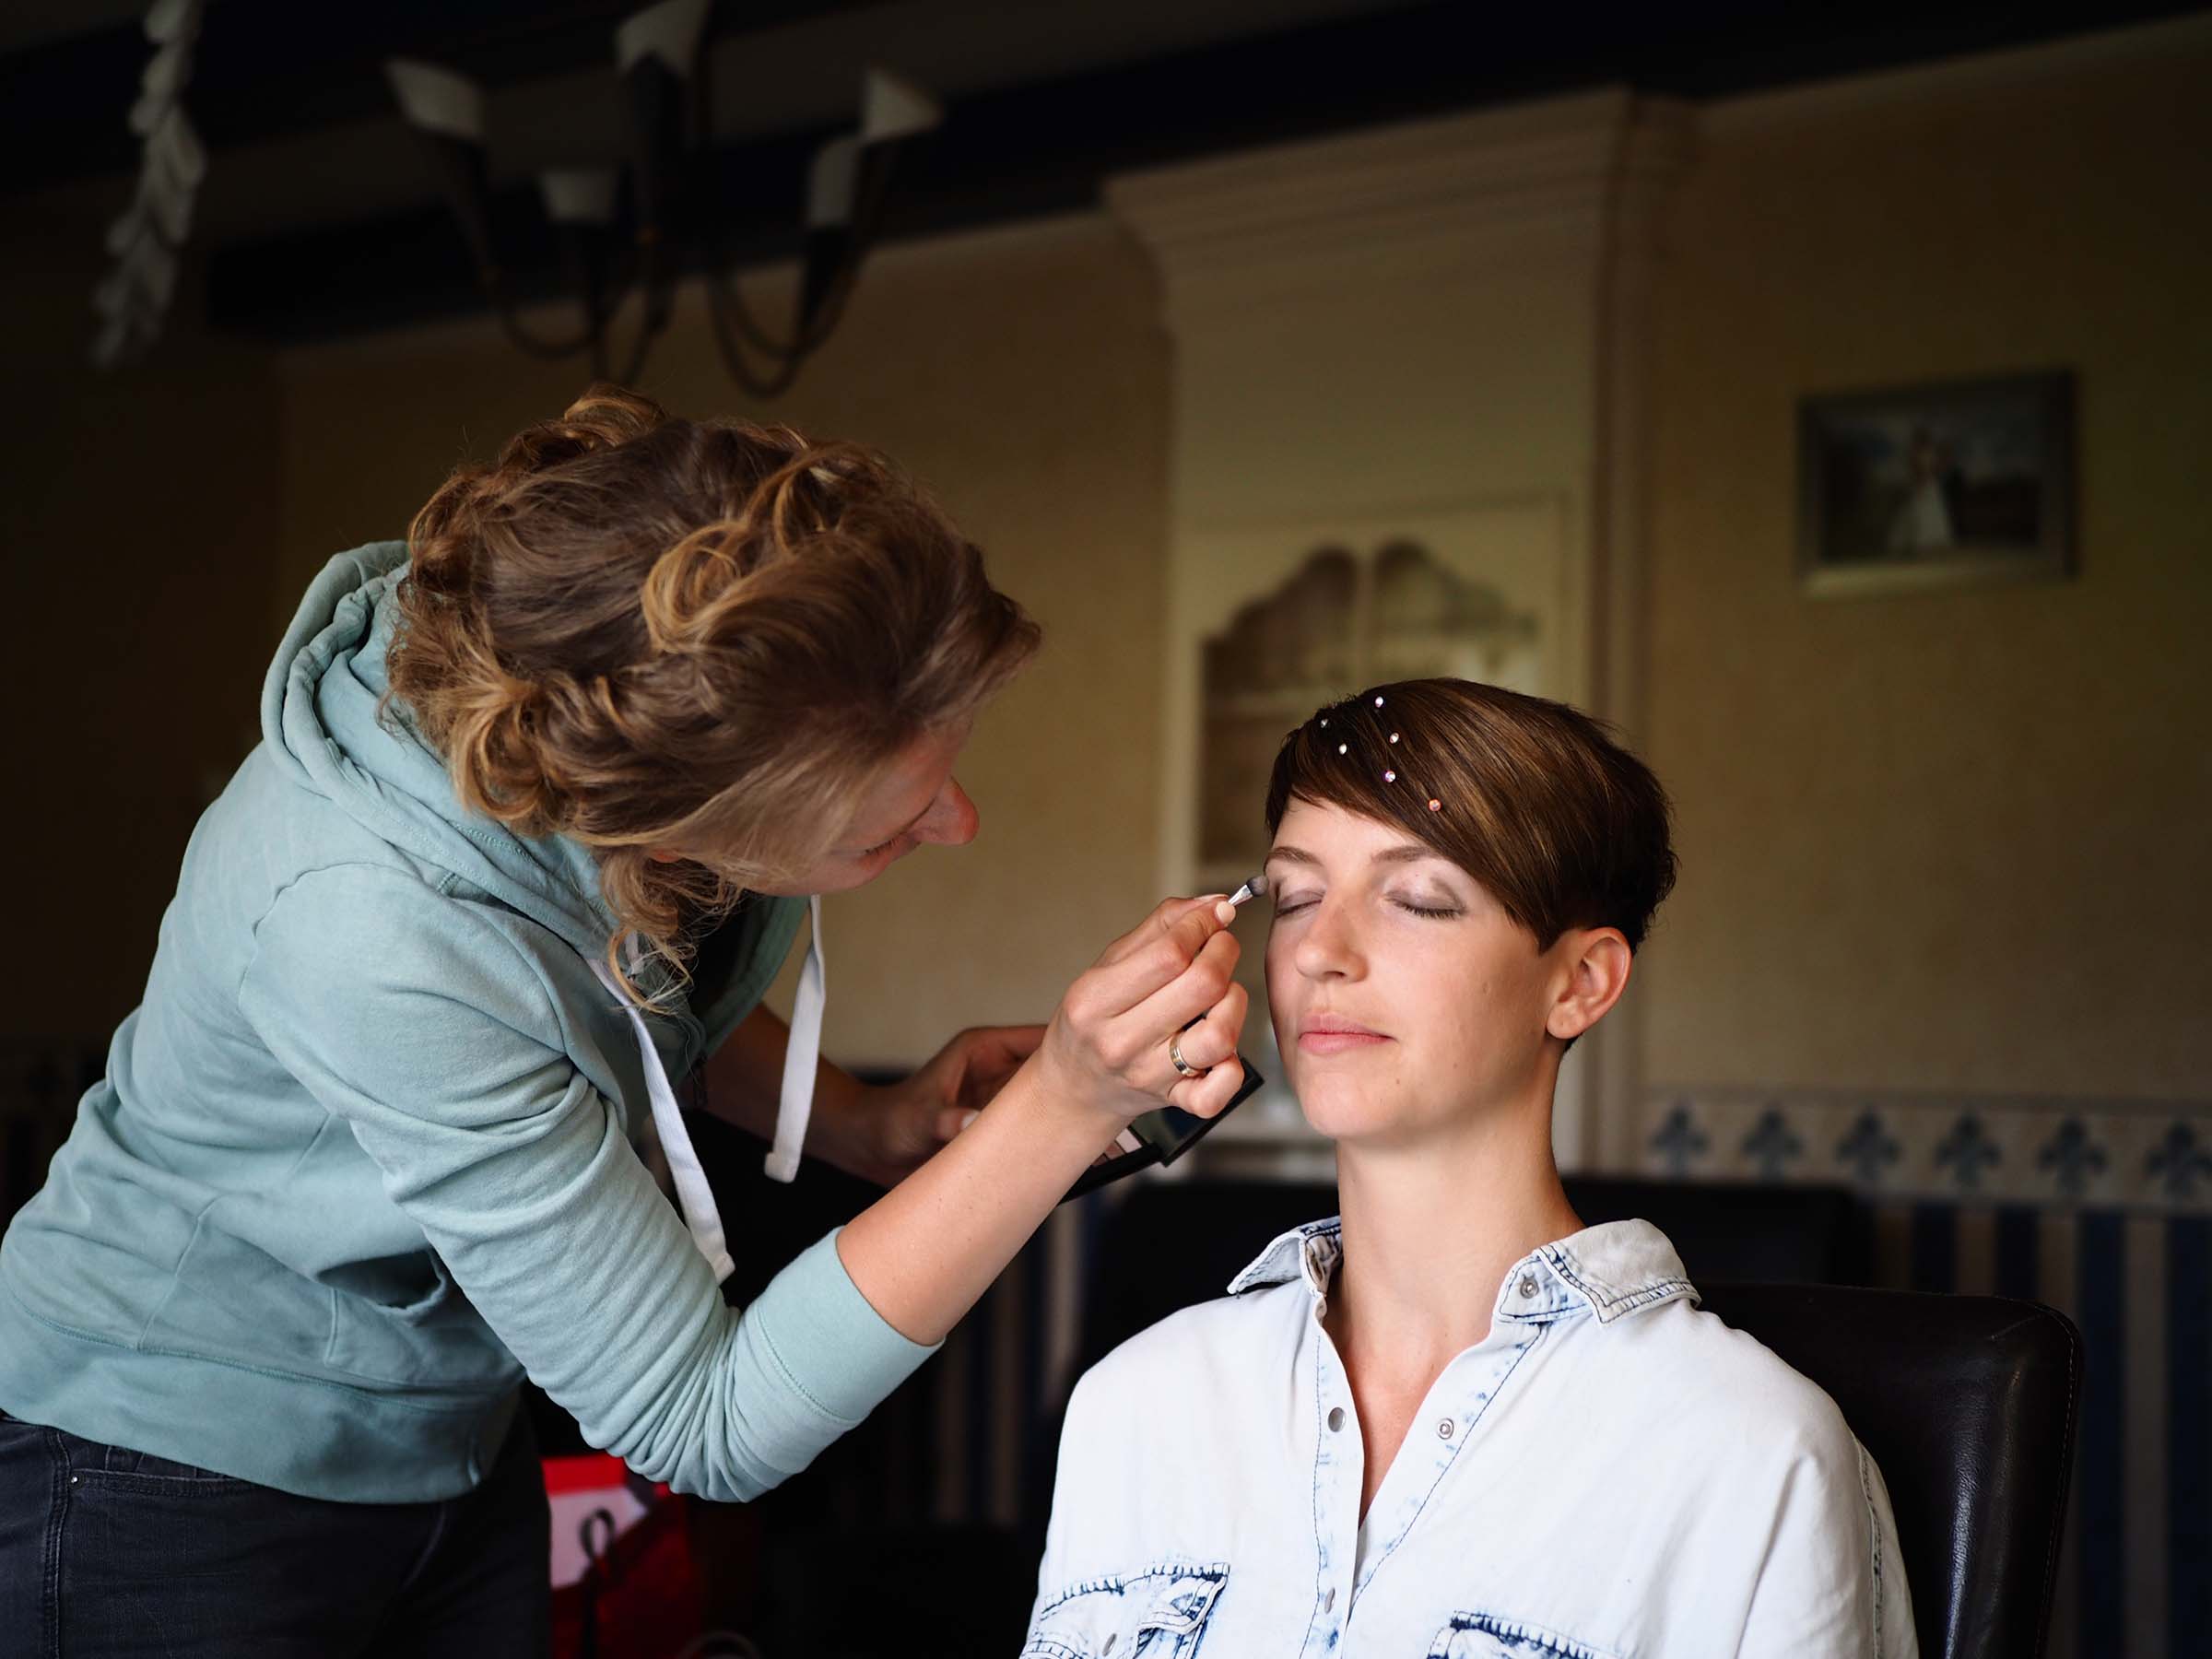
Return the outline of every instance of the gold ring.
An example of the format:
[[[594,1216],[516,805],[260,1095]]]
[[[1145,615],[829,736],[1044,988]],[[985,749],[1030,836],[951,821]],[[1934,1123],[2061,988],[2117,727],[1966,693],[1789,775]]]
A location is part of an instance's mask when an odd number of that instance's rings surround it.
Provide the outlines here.
[[[1180,1049],[1179,1035],[1171,1039],[1169,1053],[1171,1060],[1177,1072],[1184,1078],[1196,1078],[1206,1075],[1207,1069],[1194,1067],[1185,1060]]]

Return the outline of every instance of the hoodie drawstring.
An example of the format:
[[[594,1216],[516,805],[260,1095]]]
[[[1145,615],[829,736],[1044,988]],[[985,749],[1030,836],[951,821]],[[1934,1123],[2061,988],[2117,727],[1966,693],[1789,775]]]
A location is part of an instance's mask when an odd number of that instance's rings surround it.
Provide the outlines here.
[[[773,1142],[764,1165],[767,1175],[779,1182],[789,1182],[796,1176],[810,1115],[818,1070],[826,991],[819,895],[809,897],[810,943],[794,998]]]
[[[679,1106],[643,1014],[602,959],[586,958],[598,979],[617,998],[629,1017],[638,1043],[653,1122],[675,1186],[679,1206],[695,1244],[720,1284],[734,1271],[717,1205],[682,1119]],[[764,1166],[771,1178],[787,1182],[795,1177],[811,1110],[826,994],[819,897],[809,898],[811,938],[794,1006],[773,1145]],[[642,957],[634,935],[630,942],[630,970],[635,974]]]

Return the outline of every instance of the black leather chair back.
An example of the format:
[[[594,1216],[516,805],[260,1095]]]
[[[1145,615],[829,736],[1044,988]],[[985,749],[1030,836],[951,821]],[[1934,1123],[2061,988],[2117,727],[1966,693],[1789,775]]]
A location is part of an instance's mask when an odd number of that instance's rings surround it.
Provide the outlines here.
[[[2012,1300],[1825,1286],[1718,1283],[1700,1288],[1704,1308],[1760,1342],[1829,1394],[1881,1470],[1889,1491],[1912,1595],[1921,1653],[1930,1659],[2034,1659],[2044,1653],[2077,1428],[2082,1354],[2080,1333],[2064,1315],[2041,1304]]]
[[[1336,1213],[1336,1193],[1333,1184],[1171,1179],[1135,1182],[1101,1223],[1086,1303],[1080,1357],[1087,1367],[1125,1339],[1181,1308],[1217,1296],[1270,1239],[1293,1226]],[[1866,1214],[1845,1189],[1816,1186],[1783,1188],[1740,1182],[1682,1182],[1577,1176],[1565,1182],[1569,1200],[1586,1225],[1633,1218],[1647,1218],[1673,1241],[1691,1279],[1863,1283],[1869,1264]]]

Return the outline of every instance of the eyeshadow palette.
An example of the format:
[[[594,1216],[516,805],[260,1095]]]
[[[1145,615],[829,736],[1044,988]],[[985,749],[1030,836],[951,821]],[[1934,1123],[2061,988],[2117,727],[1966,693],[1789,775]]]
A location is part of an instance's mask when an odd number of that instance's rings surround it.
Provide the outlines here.
[[[1172,1163],[1265,1084],[1265,1078],[1240,1054],[1244,1075],[1241,1085],[1222,1112],[1206,1119],[1172,1107],[1164,1107],[1140,1115],[1070,1189],[1067,1197],[1074,1198],[1143,1169]]]

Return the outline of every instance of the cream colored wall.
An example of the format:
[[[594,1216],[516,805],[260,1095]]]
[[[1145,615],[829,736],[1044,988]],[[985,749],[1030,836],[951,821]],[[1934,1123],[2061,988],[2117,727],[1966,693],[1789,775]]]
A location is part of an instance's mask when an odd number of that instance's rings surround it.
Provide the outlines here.
[[[2198,20],[2122,52],[2107,43],[1708,110],[1700,158],[1676,198],[1659,299],[1651,531],[1649,753],[1677,799],[1683,877],[1651,954],[1644,1025],[1652,1079],[2204,1099],[2212,1065],[2212,888],[2205,869],[2212,787],[2205,726],[2212,709],[2212,244],[2205,158],[2212,153],[2212,36]],[[1806,394],[2059,366],[2077,372],[2080,573],[2074,582],[1845,602],[1805,599],[1793,580],[1795,404]]]
[[[2098,44],[1727,104],[1702,112],[1701,152],[1668,207],[1653,355],[1646,747],[1679,800],[1685,874],[1640,984],[1644,1075],[1667,1081],[2196,1096],[2212,1053],[2212,888],[2197,865],[2212,791],[2206,749],[2212,416],[2212,270],[2196,158],[2212,151],[2212,41],[2202,26],[2169,26],[2147,53]],[[16,979],[9,1030],[99,1030],[134,1001],[188,828],[206,786],[250,743],[260,666],[301,583],[329,552],[399,529],[451,465],[559,406],[582,375],[520,359],[481,318],[276,354],[179,332],[147,367],[108,382],[81,368],[104,195],[31,203],[4,277],[18,393],[6,410],[5,526],[22,584],[6,648],[22,709],[9,740],[16,776],[59,807],[10,815],[16,867],[100,877],[19,883],[18,928],[51,957]],[[647,388],[686,411],[763,413],[879,443],[933,482],[1048,629],[1045,655],[984,722],[962,774],[984,810],[977,847],[924,853],[830,909],[831,1051],[854,1061],[913,1061],[962,1022],[1042,1016],[1068,978],[1154,900],[1160,845],[1171,362],[1157,276],[1127,234],[1100,214],[885,251],[844,327],[789,398],[762,412],[731,394],[693,293],[654,359]],[[2072,583],[1851,602],[1806,601],[1793,580],[1794,405],[1807,392],[2060,364],[2080,374],[2081,575]],[[1484,422],[1533,402],[1521,450],[1586,420],[1579,397],[1518,397],[1498,358],[1414,352],[1379,374],[1372,319],[1253,351],[1271,324],[1257,312],[1216,341],[1184,342],[1194,372],[1218,351],[1275,367],[1201,411],[1222,439],[1205,478],[1186,478],[1194,518],[1230,520],[1429,494],[1441,470],[1476,494],[1501,486]],[[1334,470],[1291,473],[1275,457],[1309,418],[1333,432]],[[1397,406],[1419,410],[1430,447],[1362,443]],[[1580,329],[1523,294],[1505,338]],[[1350,376],[1369,402],[1331,404],[1324,388]],[[1441,271],[1462,304],[1483,287]]]
[[[0,532],[11,581],[0,616],[0,656],[7,674],[6,858],[11,871],[8,935],[13,958],[0,1037],[100,1039],[137,1000],[191,824],[257,735],[256,690],[274,639],[266,618],[276,520],[276,402],[265,357],[233,341],[206,341],[190,328],[197,297],[181,291],[171,333],[147,360],[104,377],[88,367],[91,290],[103,273],[102,234],[126,194],[115,184],[10,201],[7,251],[0,268],[9,394],[0,402]]]
[[[654,355],[643,387],[680,412],[761,416],[881,446],[929,483],[986,551],[994,581],[1030,608],[1046,630],[1041,659],[985,717],[958,774],[980,805],[982,833],[968,850],[923,849],[867,888],[827,901],[828,1052],[852,1063],[913,1063],[965,1024],[1044,1019],[1068,981],[1153,904],[1161,659],[1167,356],[1149,272],[1131,243],[1102,218],[1081,218],[884,251],[870,267],[842,325],[792,394],[768,409],[747,405],[724,376],[696,288]],[[408,514],[463,455],[484,455],[518,426],[556,413],[584,378],[577,369],[527,363],[482,319],[284,353],[282,360],[285,604],[328,552],[403,530]],[[768,316],[786,315],[784,289],[759,290]],[[793,972],[771,999],[787,1007]]]

